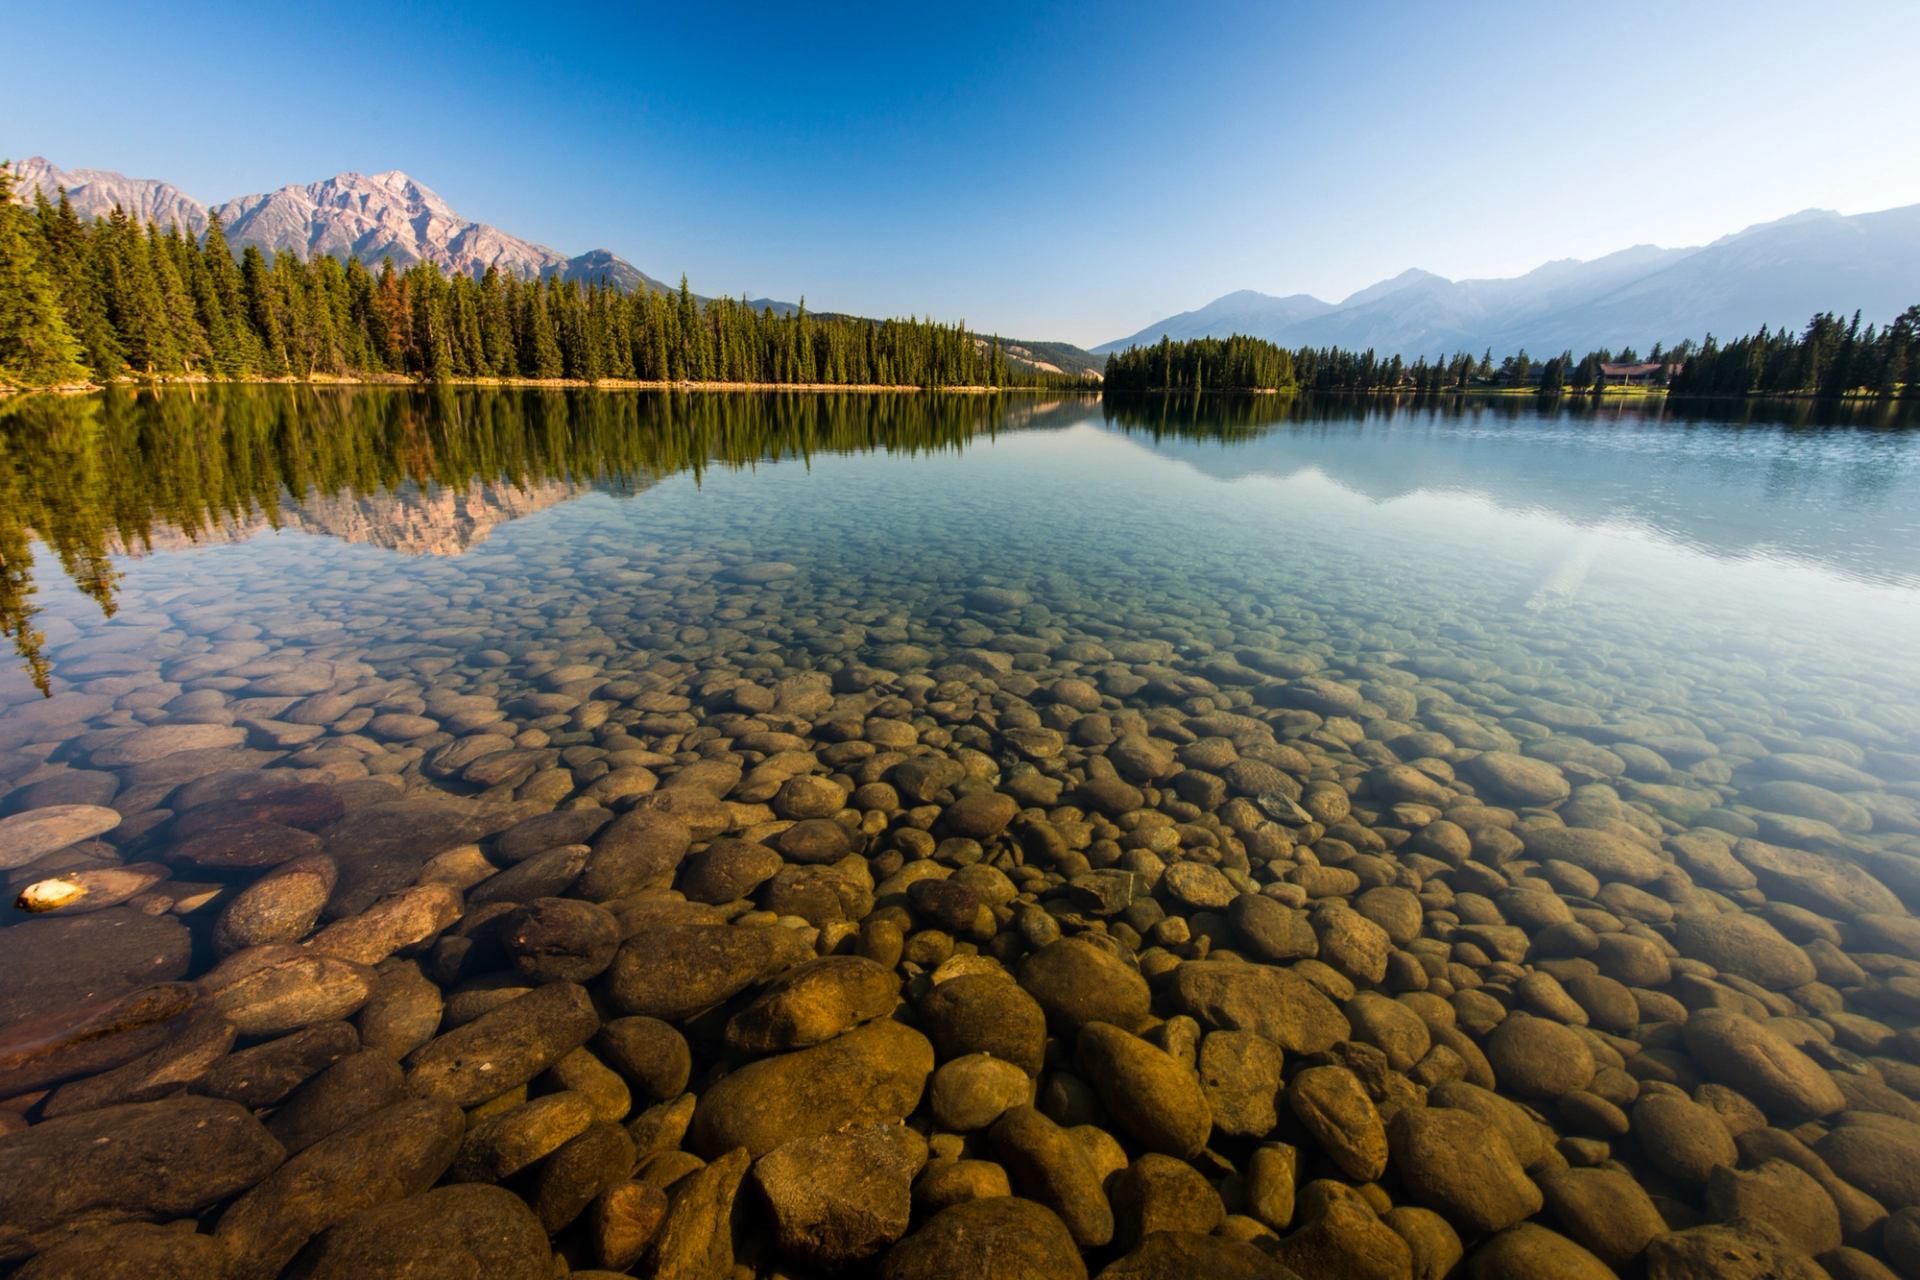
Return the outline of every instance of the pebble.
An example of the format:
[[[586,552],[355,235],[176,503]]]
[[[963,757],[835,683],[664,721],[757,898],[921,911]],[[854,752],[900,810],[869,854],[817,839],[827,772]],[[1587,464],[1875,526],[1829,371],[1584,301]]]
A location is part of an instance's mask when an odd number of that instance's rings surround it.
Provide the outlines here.
[[[932,1046],[924,1036],[900,1023],[883,1020],[850,1030],[820,1045],[749,1062],[711,1085],[700,1095],[688,1141],[694,1151],[719,1155],[742,1147],[755,1159],[781,1143],[859,1123],[898,1122],[913,1113],[935,1066]]]
[[[1205,1145],[1212,1129],[1212,1112],[1193,1067],[1117,1026],[1099,1021],[1084,1024],[1077,1035],[1075,1060],[1083,1076],[1092,1084],[1117,1127],[1149,1150],[1184,1159],[1196,1156]]]
[[[888,1251],[878,1272],[882,1280],[958,1280],[987,1275],[1008,1280],[1084,1280],[1088,1273],[1074,1237],[1058,1215],[1034,1201],[1011,1197],[971,1199],[942,1209]]]
[[[484,1275],[493,1280],[545,1280],[552,1272],[552,1256],[542,1224],[523,1200],[504,1188],[475,1184],[462,1184],[435,1188],[393,1203],[360,1210],[323,1232],[302,1257],[301,1272],[312,1280],[338,1280],[375,1275]]]
[[[907,1232],[912,1208],[912,1182],[925,1158],[924,1146],[912,1132],[899,1125],[874,1124],[794,1140],[773,1149],[753,1163],[752,1178],[769,1206],[775,1240],[782,1253],[800,1264],[826,1268],[846,1267],[877,1255]]]
[[[601,1023],[587,992],[573,983],[555,982],[521,995],[426,1043],[407,1059],[406,1084],[413,1092],[467,1106],[487,1101],[527,1082],[594,1035]]]
[[[1370,1182],[1380,1177],[1387,1165],[1389,1151],[1387,1133],[1377,1109],[1358,1078],[1352,1072],[1337,1066],[1310,1067],[1297,1073],[1287,1085],[1287,1103],[1300,1124],[1343,1173],[1359,1182]]]
[[[58,804],[31,809],[0,818],[0,871],[28,865],[47,855],[113,830],[122,820],[122,815],[112,808],[87,804]]]
[[[236,1103],[205,1098],[180,1097],[97,1109],[40,1123],[0,1140],[0,1259],[17,1260],[55,1243],[92,1221],[189,1217],[261,1181],[283,1161],[283,1149],[252,1114]]]
[[[425,1192],[452,1163],[461,1141],[465,1118],[449,1103],[420,1099],[393,1102],[314,1142],[236,1200],[221,1213],[213,1232],[232,1260],[228,1274],[234,1280],[263,1280],[278,1275],[313,1236],[359,1211]]]
[[[1112,1209],[1102,1185],[1102,1178],[1083,1147],[1068,1131],[1032,1107],[1018,1107],[1003,1114],[989,1133],[990,1148],[1007,1171],[1017,1193],[1051,1209],[1066,1225],[1074,1243],[1083,1249],[1104,1246],[1114,1237],[1115,1224]]]
[[[1497,1130],[1473,1113],[1445,1108],[1409,1106],[1398,1110],[1387,1130],[1391,1162],[1415,1202],[1439,1213],[1454,1228],[1469,1235],[1496,1233],[1538,1213],[1544,1204],[1541,1189],[1532,1181]]]

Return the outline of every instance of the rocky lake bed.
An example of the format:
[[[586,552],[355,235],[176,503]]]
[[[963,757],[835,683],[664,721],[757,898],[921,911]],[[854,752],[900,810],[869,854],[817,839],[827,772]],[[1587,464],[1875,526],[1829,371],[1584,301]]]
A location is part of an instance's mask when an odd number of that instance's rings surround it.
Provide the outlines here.
[[[1920,654],[1920,583],[1896,537],[1872,566],[1820,551],[1835,526],[1920,509],[1920,459],[1879,439],[1734,430],[1638,463],[1630,487],[1689,482],[1731,511],[1771,493],[1778,557],[1720,524],[1693,537],[1560,517],[1552,493],[1375,495],[1323,459],[1299,474],[1217,473],[1243,432],[1191,422],[1171,440],[1089,405],[959,408],[959,429],[843,398],[761,422],[722,396],[695,412],[691,454],[609,479],[605,463],[406,473],[324,487],[279,433],[334,411],[324,394],[253,390],[246,447],[301,532],[247,502],[156,481],[140,516],[71,498],[110,450],[26,476],[40,548],[33,657],[0,685],[0,1271],[23,1277],[554,1277],[1360,1277],[1370,1280],[1920,1276]],[[347,392],[379,457],[452,456],[461,433],[512,412],[516,440],[598,431],[591,396]],[[1254,437],[1360,452],[1359,430],[1484,455],[1566,424],[1468,422],[1446,415],[1258,426]],[[92,447],[179,409],[169,393],[36,428]]]

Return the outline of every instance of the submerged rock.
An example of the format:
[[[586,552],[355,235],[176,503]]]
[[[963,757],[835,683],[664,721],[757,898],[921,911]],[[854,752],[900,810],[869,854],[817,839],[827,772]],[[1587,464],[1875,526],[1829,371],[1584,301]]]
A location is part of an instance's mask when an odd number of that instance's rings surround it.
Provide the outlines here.
[[[281,1164],[284,1149],[244,1107],[223,1100],[183,1097],[92,1110],[39,1124],[0,1139],[0,1258],[18,1259],[92,1224],[188,1217],[259,1181]]]
[[[932,1047],[923,1035],[896,1022],[880,1021],[849,1031],[821,1045],[747,1063],[701,1092],[688,1140],[691,1150],[719,1155],[740,1147],[755,1159],[783,1143],[859,1123],[897,1122],[914,1112],[935,1063]]]
[[[502,1188],[471,1183],[437,1188],[396,1202],[358,1211],[327,1230],[304,1251],[290,1273],[306,1280],[347,1280],[376,1275],[485,1276],[492,1280],[546,1280],[552,1273],[552,1257],[545,1230],[523,1200]]]

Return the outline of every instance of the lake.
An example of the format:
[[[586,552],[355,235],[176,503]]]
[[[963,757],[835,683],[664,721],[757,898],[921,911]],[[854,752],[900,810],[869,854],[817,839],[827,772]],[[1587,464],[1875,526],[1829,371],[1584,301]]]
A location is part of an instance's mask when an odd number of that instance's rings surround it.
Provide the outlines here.
[[[1502,1276],[1636,1268],[1698,1245],[1665,1232],[1742,1215],[1776,1222],[1783,1256],[1855,1246],[1908,1267],[1919,1219],[1920,1030],[1920,439],[1912,410],[1874,406],[1277,398],[1138,399],[240,387],[0,401],[0,614],[18,651],[0,678],[0,856],[9,898],[0,955],[0,1255],[84,1268],[97,1252],[261,1274],[347,1275],[413,1221],[467,1223],[494,1274],[549,1276],[554,1264],[673,1276],[869,1267],[900,1278],[978,1271],[978,1240],[1017,1241],[1039,1274],[1101,1268],[1156,1227],[1197,1233],[1141,1247],[1138,1276],[1264,1266],[1393,1277],[1498,1233]]]

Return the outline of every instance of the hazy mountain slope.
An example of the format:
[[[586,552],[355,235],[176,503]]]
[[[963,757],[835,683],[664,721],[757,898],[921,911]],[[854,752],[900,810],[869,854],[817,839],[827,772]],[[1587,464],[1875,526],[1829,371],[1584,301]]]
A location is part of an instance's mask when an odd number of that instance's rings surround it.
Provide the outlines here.
[[[1920,299],[1920,205],[1849,217],[1815,210],[1734,234],[1593,299],[1501,334],[1509,346],[1522,336],[1533,351],[1632,345],[1643,351],[1657,340],[1669,344],[1711,332],[1725,339],[1756,330],[1761,324],[1799,329],[1817,311],[1861,312],[1866,321],[1883,324]]]
[[[1454,281],[1416,269],[1357,292],[1335,306],[1308,299],[1298,313],[1245,301],[1292,302],[1243,291],[1095,349],[1102,352],[1160,339],[1245,333],[1287,346],[1336,346],[1412,357],[1492,348],[1496,355],[1524,347],[1534,353],[1649,346],[1712,333],[1728,338],[1766,325],[1800,327],[1817,311],[1862,311],[1867,319],[1883,324],[1920,298],[1920,206],[1850,216],[1816,210],[1747,229],[1704,247],[1669,249],[1644,244],[1590,261],[1560,260],[1515,278]]]
[[[1333,305],[1306,294],[1279,297],[1243,289],[1224,296],[1195,311],[1184,312],[1147,327],[1128,337],[1099,345],[1090,350],[1097,355],[1158,342],[1163,335],[1177,341],[1206,336],[1227,336],[1238,333],[1260,336],[1334,309]]]

